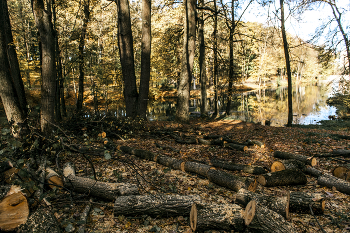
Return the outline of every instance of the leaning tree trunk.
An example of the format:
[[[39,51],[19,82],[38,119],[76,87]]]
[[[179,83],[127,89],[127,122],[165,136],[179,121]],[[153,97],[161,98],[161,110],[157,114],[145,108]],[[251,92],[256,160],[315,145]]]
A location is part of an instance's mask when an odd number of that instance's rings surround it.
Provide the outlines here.
[[[19,101],[17,97],[15,88],[11,77],[11,73],[7,53],[7,49],[5,37],[6,37],[4,27],[0,27],[0,84],[1,82],[0,89],[0,93],[3,105],[6,113],[7,119],[13,126],[13,134],[15,137],[20,136],[20,131],[15,130],[15,129],[23,123],[25,119]],[[0,15],[0,25],[4,25],[4,15]],[[5,11],[3,1],[0,6],[1,13]]]
[[[24,85],[21,77],[18,59],[17,58],[17,54],[16,52],[11,29],[11,25],[9,16],[8,11],[7,1],[1,1],[1,4],[3,4],[1,13],[4,21],[3,21],[5,36],[5,41],[7,49],[7,54],[9,62],[14,88],[16,92],[21,109],[21,110],[23,114],[25,118],[27,114],[27,102],[25,94]]]
[[[208,111],[207,98],[207,84],[206,67],[205,50],[204,29],[204,16],[203,9],[202,9],[199,16],[199,22],[198,37],[200,42],[199,51],[199,62],[200,74],[201,94],[201,105],[200,112],[201,110],[201,115],[204,116],[206,115]],[[204,0],[200,0],[200,4],[202,8],[204,5]]]
[[[288,83],[288,121],[287,125],[289,128],[292,124],[293,118],[292,97],[292,86],[290,62],[289,53],[288,43],[286,35],[285,27],[284,10],[284,0],[280,0],[281,12],[281,27],[283,42],[284,51],[285,55],[286,67],[287,71]]]
[[[85,77],[84,69],[85,65],[84,64],[84,57],[85,39],[87,31],[87,27],[89,20],[90,16],[90,12],[89,7],[90,0],[86,0],[88,1],[84,1],[84,8],[83,13],[84,11],[84,17],[83,21],[82,30],[79,41],[79,56],[78,54],[79,60],[78,58],[79,64],[79,74],[78,97],[77,104],[76,108],[78,112],[82,110],[83,103],[84,85],[84,75]]]
[[[50,10],[46,10],[45,9],[43,0],[32,0],[32,6],[35,20],[40,36],[41,45],[42,67],[41,105],[40,120],[41,126],[41,130],[46,133],[49,133],[51,127],[52,127],[51,123],[53,123],[55,119],[54,109],[55,109],[56,80],[55,50],[55,40],[53,26],[51,18]],[[50,9],[50,5],[46,8]]]
[[[149,86],[150,76],[150,66],[151,44],[151,0],[142,0],[142,33],[141,56],[141,70],[140,83],[138,105],[138,115],[143,118],[146,118],[147,105],[148,101]]]
[[[115,1],[117,5],[118,15],[118,42],[119,46],[120,60],[122,68],[123,79],[124,83],[124,96],[126,108],[126,117],[135,117],[137,113],[137,106],[138,94],[136,84],[136,80],[134,62],[133,39],[131,27],[129,0],[120,0],[119,1]]]

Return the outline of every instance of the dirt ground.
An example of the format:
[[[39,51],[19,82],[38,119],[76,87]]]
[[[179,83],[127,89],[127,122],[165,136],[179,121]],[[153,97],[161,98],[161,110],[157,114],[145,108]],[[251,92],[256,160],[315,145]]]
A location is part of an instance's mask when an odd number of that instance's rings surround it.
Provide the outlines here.
[[[330,152],[336,149],[350,149],[350,140],[335,138],[333,134],[350,135],[348,131],[338,131],[300,128],[272,127],[232,120],[206,121],[196,120],[187,124],[183,124],[172,122],[148,122],[143,130],[130,132],[130,137],[115,139],[104,138],[101,134],[93,140],[89,139],[93,133],[88,130],[84,132],[85,140],[78,143],[87,145],[93,141],[96,145],[108,139],[113,141],[118,146],[127,146],[147,150],[159,155],[165,155],[187,161],[195,160],[209,163],[210,158],[215,157],[242,164],[259,165],[269,169],[275,159],[273,155],[274,151],[284,151],[309,156],[313,156]],[[154,162],[142,160],[132,155],[126,154],[117,150],[111,152],[111,159],[107,160],[100,157],[92,157],[99,181],[114,182],[127,182],[139,185],[140,194],[155,194],[159,193],[189,195],[193,194],[198,195],[207,203],[227,204],[235,202],[234,198],[235,192],[212,183],[200,176],[168,168]],[[291,222],[297,232],[350,232],[350,196],[331,189],[319,186],[315,178],[307,175],[307,185],[274,187],[268,188],[258,185],[256,192],[283,197],[287,191],[299,191],[311,193],[320,193],[327,196],[325,211],[323,215],[318,215],[291,213]],[[185,216],[170,217],[166,216],[118,216],[113,213],[113,203],[104,202],[94,197],[86,232],[190,232],[189,217]],[[69,232],[74,232],[79,226],[80,215],[88,202],[90,198],[80,194],[70,195],[62,191],[60,198],[53,198],[52,203],[55,210],[55,214],[61,226]],[[249,139],[258,140],[265,144],[264,148],[251,148],[246,151],[237,151],[217,146],[192,144],[179,144],[171,137],[154,134],[156,130],[169,131],[179,134],[184,138],[188,136],[200,138],[206,135],[221,135],[240,142],[244,142]],[[61,163],[69,161],[75,164],[78,176],[90,177],[92,173],[88,162],[80,154],[63,153]],[[335,157],[333,158],[318,158],[317,169],[330,174],[333,169],[338,166],[346,166],[350,169],[350,158]],[[230,173],[244,177],[252,175],[241,172]],[[167,146],[168,149],[162,149],[155,144]],[[209,230],[206,232],[226,232],[221,230]],[[245,232],[251,232],[248,228]]]

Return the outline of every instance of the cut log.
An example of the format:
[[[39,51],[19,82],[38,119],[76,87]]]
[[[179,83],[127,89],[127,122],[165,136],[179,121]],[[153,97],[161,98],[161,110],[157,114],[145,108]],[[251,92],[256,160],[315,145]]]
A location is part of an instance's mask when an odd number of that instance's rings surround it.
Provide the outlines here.
[[[321,171],[315,168],[311,167],[307,167],[304,171],[305,173],[310,175],[316,177],[316,178],[323,175],[324,173]]]
[[[251,145],[261,148],[265,148],[265,144],[264,143],[257,140],[247,140],[247,144],[250,145]]]
[[[348,182],[339,178],[326,174],[323,175],[318,177],[317,183],[322,186],[329,187],[327,188],[331,188],[335,187],[337,191],[350,195],[350,182]]]
[[[157,163],[161,164],[161,165],[177,170],[181,170],[181,165],[183,162],[184,161],[180,160],[166,156],[165,156],[162,155],[157,157]]]
[[[274,172],[289,169],[298,169],[302,171],[305,170],[305,165],[302,161],[294,159],[288,159],[290,160],[279,161],[275,161],[271,166],[271,172]]]
[[[208,174],[208,179],[212,182],[216,184],[227,188],[237,192],[238,190],[242,188],[255,192],[257,185],[256,179],[252,179],[247,177],[242,177],[236,176],[226,172],[214,169],[210,169],[207,174]]]
[[[191,208],[193,203],[200,201],[200,197],[196,195],[190,195],[186,196],[174,195],[131,195],[127,196],[122,196],[118,197],[115,201],[114,210],[114,215],[152,215],[154,216],[159,215],[164,217],[169,216],[189,216]]]
[[[289,206],[290,212],[296,213],[311,214],[310,210],[310,206],[311,206],[314,214],[320,215],[324,213],[326,196],[324,194],[314,193],[293,192],[291,192],[290,195],[290,201]]]
[[[336,177],[347,181],[350,182],[350,169],[346,168],[348,167],[338,166],[340,167],[336,167],[332,172],[333,176],[335,176]]]
[[[317,164],[317,159],[312,157],[303,156],[303,155],[289,153],[287,152],[275,151],[274,153],[274,157],[286,160],[291,159],[299,160],[303,162],[307,165],[316,166]]]
[[[335,150],[330,153],[334,156],[350,157],[350,150],[347,150],[342,149],[338,150]]]
[[[201,175],[201,176],[208,177],[207,172],[208,174],[209,169],[213,167],[210,166],[205,164],[193,162],[185,162],[184,165],[184,169],[183,171],[189,172]]]
[[[60,228],[60,224],[58,222],[56,218],[51,212],[49,208],[40,208],[35,211],[35,212],[31,214],[26,223],[19,228],[17,232],[19,233],[23,233],[34,232],[32,233],[42,232],[59,233],[61,232]]]
[[[240,189],[235,196],[235,203],[237,203],[245,207],[246,207],[249,202],[253,200],[254,200],[260,204],[276,212],[285,218],[288,219],[290,218],[289,209],[289,192],[286,196],[280,197],[267,195],[263,194],[259,194],[251,192],[245,189]]]
[[[224,141],[220,139],[212,140],[207,140],[199,138],[198,141],[198,143],[205,145],[215,145],[222,146],[224,145]]]
[[[0,186],[0,230],[5,231],[10,231],[15,229],[22,224],[26,223],[29,214],[29,210],[28,203],[26,198],[21,191],[21,188],[18,186],[13,186],[8,185],[4,186]]]
[[[227,148],[241,151],[247,151],[248,149],[248,147],[243,145],[240,145],[231,143],[227,143],[223,145],[225,146],[223,147]]]
[[[131,195],[138,194],[138,189],[137,185],[133,184],[123,183],[114,183],[102,182],[87,178],[75,176],[75,172],[70,163],[66,163],[63,170],[64,178],[64,186],[76,192],[97,197],[108,200],[115,200],[116,197],[122,195]]]
[[[139,159],[144,159],[152,161],[157,161],[157,155],[156,155],[150,151],[138,149],[133,148],[126,146],[120,146],[120,148],[119,149],[125,153],[131,154],[136,156],[137,157],[141,158]]]
[[[263,206],[258,204],[255,200],[248,203],[244,213],[245,223],[248,227],[248,228],[254,232],[275,233],[292,233],[296,232],[294,229],[293,225],[286,221],[282,216],[275,212]]]
[[[46,168],[46,175],[45,179],[46,179],[48,183],[50,188],[54,188],[55,187],[61,189],[62,189],[63,185],[63,182],[59,175],[52,169],[50,168]]]
[[[216,159],[212,159],[211,158],[210,163],[212,166],[228,170],[233,171],[243,171],[243,172],[252,174],[257,175],[268,173],[267,172],[263,167],[259,166],[249,165],[237,164],[226,161]]]
[[[307,179],[304,173],[299,170],[284,170],[276,172],[260,175],[258,176],[257,181],[262,185],[268,187],[282,186],[291,185],[305,185],[307,181]]]
[[[243,214],[244,210],[239,205],[233,204],[217,205],[219,204],[204,204],[194,203],[191,209],[190,216],[190,225],[193,232],[198,231],[210,230],[214,229],[218,230],[222,230],[242,232],[245,228],[244,221],[244,216]]]
[[[12,168],[13,168],[13,166],[11,162],[9,161],[3,161],[5,162],[0,162],[0,173],[2,173]]]

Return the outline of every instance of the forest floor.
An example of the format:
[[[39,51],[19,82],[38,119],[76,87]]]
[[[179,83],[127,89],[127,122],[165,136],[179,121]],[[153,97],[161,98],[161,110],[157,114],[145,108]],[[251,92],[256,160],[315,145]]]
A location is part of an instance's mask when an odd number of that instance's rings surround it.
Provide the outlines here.
[[[110,128],[108,132],[102,128],[81,127],[79,136],[75,136],[72,143],[88,146],[101,146],[107,140],[113,141],[118,146],[125,146],[147,150],[159,155],[165,155],[187,161],[196,161],[209,162],[210,158],[215,157],[241,164],[259,165],[269,169],[274,160],[273,151],[284,151],[309,156],[331,152],[336,149],[350,149],[350,140],[339,139],[334,134],[350,135],[348,124],[337,122],[341,127],[337,130],[304,128],[298,127],[273,127],[233,120],[220,120],[206,121],[198,119],[186,124],[171,122],[142,122],[142,127],[128,128],[122,125]],[[200,196],[205,202],[223,204],[235,203],[234,197],[235,192],[212,183],[203,177],[178,170],[173,170],[151,161],[142,160],[132,155],[127,154],[117,151],[110,151],[112,158],[107,160],[99,156],[91,157],[96,170],[98,180],[108,182],[125,182],[138,184],[140,194],[155,194],[159,193],[189,195],[194,194]],[[300,191],[312,193],[322,193],[328,197],[324,214],[316,216],[309,214],[292,213],[290,221],[298,232],[350,232],[350,196],[331,189],[320,187],[314,177],[307,176],[307,185],[274,187],[268,188],[258,185],[256,192],[283,197],[287,191]],[[185,216],[170,217],[164,216],[116,216],[113,212],[113,203],[104,202],[94,197],[86,231],[91,232],[190,232],[189,217]],[[73,232],[78,228],[80,215],[90,199],[81,194],[70,195],[59,190],[59,198],[53,198],[51,202],[56,216],[61,226],[69,232]],[[173,132],[184,137],[202,137],[206,135],[221,135],[237,141],[243,142],[249,139],[258,140],[265,143],[265,148],[252,148],[244,152],[232,150],[223,147],[193,144],[189,145],[177,143],[174,139],[165,135],[161,136],[153,133],[158,130]],[[92,173],[89,163],[82,155],[69,152],[60,153],[61,160],[60,167],[66,162],[73,162],[76,168],[77,176],[91,177]],[[346,166],[350,168],[350,158],[318,158],[318,164],[316,168],[326,173],[331,173],[332,169],[338,166]],[[120,138],[114,138],[110,132],[117,134],[122,131],[126,133]],[[244,177],[252,175],[241,172],[229,172]],[[160,149],[156,144],[163,146],[170,149]],[[206,232],[226,232],[210,230]]]

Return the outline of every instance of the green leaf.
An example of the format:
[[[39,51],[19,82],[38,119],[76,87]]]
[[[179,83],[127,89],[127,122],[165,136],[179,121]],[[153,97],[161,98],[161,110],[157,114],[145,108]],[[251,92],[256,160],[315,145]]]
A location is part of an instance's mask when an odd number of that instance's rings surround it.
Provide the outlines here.
[[[106,160],[108,160],[112,158],[109,152],[110,151],[105,150],[107,151],[104,151],[104,156]]]

